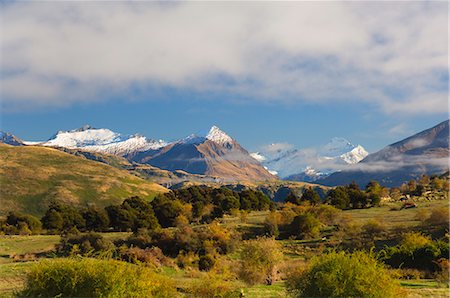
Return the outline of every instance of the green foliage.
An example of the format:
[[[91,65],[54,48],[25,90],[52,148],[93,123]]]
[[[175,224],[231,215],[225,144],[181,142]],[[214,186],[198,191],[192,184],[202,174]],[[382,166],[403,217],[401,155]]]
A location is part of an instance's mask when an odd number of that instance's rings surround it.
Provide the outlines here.
[[[184,226],[174,229],[170,229],[149,231],[141,230],[129,237],[126,241],[118,242],[115,244],[119,245],[123,244],[130,247],[135,246],[143,248],[155,246],[161,248],[165,255],[173,257],[177,257],[182,252],[190,252],[202,254],[213,253],[226,254],[233,251],[236,243],[241,237],[233,230],[227,228],[214,221],[213,223],[193,229],[189,226]]]
[[[89,207],[84,211],[82,215],[86,222],[86,230],[91,231],[105,231],[108,229],[110,221],[107,212],[103,209],[98,208],[94,207]]]
[[[337,188],[332,189],[328,192],[327,196],[329,203],[337,208],[341,209],[345,209],[349,208],[350,204],[350,198],[348,193],[345,187],[341,186],[335,187]]]
[[[240,255],[241,263],[240,278],[249,284],[256,284],[260,283],[271,284],[275,281],[276,275],[276,267],[282,259],[281,247],[279,245],[273,238],[259,238],[258,239],[245,241],[242,246]]]
[[[306,188],[302,195],[301,200],[301,201],[306,202],[308,202],[313,205],[318,204],[321,202],[319,194],[316,192],[315,192],[313,188],[309,187],[310,188]]]
[[[188,290],[188,297],[203,298],[226,298],[239,297],[239,290],[235,283],[230,282],[225,280],[223,276],[217,274],[211,273],[202,276],[196,281],[192,282]]]
[[[39,234],[42,229],[42,225],[39,219],[31,215],[27,215],[16,212],[11,212],[7,214],[6,220],[0,222],[0,232],[11,235],[15,234],[26,235],[35,234]]]
[[[215,263],[215,259],[213,256],[209,255],[202,255],[204,256],[200,256],[198,264],[199,268],[199,270],[204,271],[209,271],[213,268]]]
[[[291,191],[285,199],[284,202],[287,203],[291,203],[296,205],[300,205],[301,204],[301,200],[300,199],[295,193]]]
[[[176,200],[172,200],[164,195],[159,195],[153,200],[151,204],[158,220],[158,221],[162,227],[166,227],[175,226],[176,219],[181,213],[182,209],[182,205],[180,201]]]
[[[129,230],[136,231],[139,229],[143,228],[151,230],[159,227],[158,220],[156,217],[151,204],[148,202],[138,197],[132,197],[123,201],[123,203],[119,206],[109,206],[105,208],[108,214],[111,226],[116,230],[120,231],[124,231]]]
[[[80,254],[83,255],[92,255],[95,253],[110,251],[114,250],[114,245],[109,241],[105,239],[101,234],[90,232],[91,233],[84,234],[72,235],[70,234],[62,237],[59,245],[58,246],[58,252],[64,255]]]
[[[302,271],[298,270],[292,273],[288,278],[286,282],[288,290],[293,297],[392,297],[396,296],[396,291],[397,287],[396,283],[391,277],[386,269],[381,265],[369,254],[359,251],[352,254],[341,252],[334,252],[321,256],[312,259],[309,267]]]
[[[64,204],[55,201],[50,204],[49,208],[44,216],[41,220],[44,228],[48,229],[47,230],[59,232],[63,230],[68,230],[74,227],[81,231],[86,229],[86,222],[81,213],[80,210],[73,206]]]
[[[320,234],[320,230],[322,223],[311,213],[304,213],[296,216],[290,225],[289,230],[290,230],[290,234],[295,236],[300,239],[306,239],[317,238]]]
[[[176,297],[176,291],[174,283],[170,280],[153,272],[148,268],[134,265],[119,261],[111,260],[85,259],[55,259],[41,261],[35,264],[27,276],[26,287],[18,296],[25,297],[167,297]]]
[[[410,268],[435,272],[439,269],[438,266],[437,261],[441,259],[449,259],[449,252],[448,241],[444,240],[438,240],[434,241],[420,233],[414,232],[410,232],[405,235],[399,245],[385,248],[380,255],[380,260],[394,268]]]
[[[353,182],[351,184],[344,186],[339,186],[335,188],[330,190],[327,195],[326,201],[337,208],[342,209],[356,209],[367,208],[379,205],[381,200],[381,196],[387,194],[387,189],[382,187],[375,181],[371,181],[367,186],[365,191],[361,190],[357,184]]]

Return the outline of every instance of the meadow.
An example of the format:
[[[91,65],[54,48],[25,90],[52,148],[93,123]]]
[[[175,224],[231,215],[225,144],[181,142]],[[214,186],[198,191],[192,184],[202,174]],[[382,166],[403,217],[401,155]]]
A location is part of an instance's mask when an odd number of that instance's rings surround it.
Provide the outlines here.
[[[23,288],[26,274],[37,259],[50,258],[56,258],[55,248],[62,238],[58,235],[38,235],[22,236],[18,235],[10,236],[1,235],[0,240],[0,297],[11,297]],[[368,209],[359,209],[342,211],[342,216],[351,218],[360,225],[372,220],[376,220],[384,224],[388,232],[398,229],[419,227],[421,223],[420,216],[421,210],[448,206],[448,200],[437,200],[420,202],[417,208],[399,210],[400,203],[388,203],[381,206]],[[336,237],[331,230],[330,237],[304,240],[288,239],[276,241],[281,245],[285,264],[296,264],[300,267],[325,246],[333,246]],[[449,297],[448,285],[436,281],[432,279],[417,279],[403,280],[397,280],[407,297]],[[187,268],[182,268],[164,265],[157,269],[158,274],[169,277],[174,280],[182,296],[188,286],[194,282],[202,279],[205,273]],[[218,221],[224,226],[240,230],[244,232],[261,227],[270,211],[251,211],[244,220],[241,216],[226,215]],[[251,286],[240,281],[235,281],[235,286],[248,297],[286,297],[286,288],[283,280],[279,280],[270,285],[263,285],[259,284]],[[126,239],[132,233],[126,232],[101,233],[108,240]],[[230,254],[225,257],[232,259],[237,258],[236,254]]]

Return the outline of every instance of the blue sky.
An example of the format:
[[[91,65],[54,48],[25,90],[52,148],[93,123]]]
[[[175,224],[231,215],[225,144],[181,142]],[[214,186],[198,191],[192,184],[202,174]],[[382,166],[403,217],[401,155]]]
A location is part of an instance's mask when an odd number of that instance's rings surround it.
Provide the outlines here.
[[[372,152],[414,133],[430,127],[448,118],[448,67],[447,2],[366,2],[362,4],[349,2],[243,3],[114,3],[23,3],[11,2],[2,5],[1,22],[0,96],[2,101],[1,128],[27,140],[44,140],[59,130],[73,129],[86,124],[108,128],[125,134],[140,133],[152,138],[174,140],[193,133],[206,131],[211,125],[218,125],[252,152],[267,143],[284,142],[303,148],[323,145],[334,136],[344,137]]]

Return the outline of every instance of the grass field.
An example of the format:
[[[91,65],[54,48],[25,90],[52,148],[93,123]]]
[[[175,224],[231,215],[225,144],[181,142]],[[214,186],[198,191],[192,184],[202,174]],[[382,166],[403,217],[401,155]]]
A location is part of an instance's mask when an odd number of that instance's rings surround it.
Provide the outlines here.
[[[401,226],[409,227],[413,226],[417,226],[420,222],[417,217],[417,214],[422,210],[437,207],[449,206],[449,201],[445,200],[437,200],[435,201],[430,201],[418,202],[416,208],[397,210],[395,209],[400,209],[402,203],[388,203],[377,208],[361,209],[348,210],[343,212],[343,214],[347,214],[351,216],[353,220],[357,221],[362,224],[366,222],[370,219],[378,219],[388,227],[386,228],[391,228]]]
[[[121,170],[105,164],[89,160],[50,148],[33,146],[16,147],[0,144],[0,195],[2,202],[0,206],[0,215],[4,215],[10,211],[19,211],[35,215],[42,216],[45,211],[50,200],[54,199],[63,201],[67,203],[80,205],[95,204],[101,207],[122,202],[125,198],[135,195],[151,200],[157,193],[166,192],[165,188],[157,184],[140,178],[129,173],[125,170]]]
[[[47,252],[51,252],[60,240],[60,236],[54,235],[36,235],[32,236],[0,236],[0,297],[10,297],[23,286],[26,271],[33,264],[33,260],[14,259],[14,255],[36,254]],[[420,203],[418,208],[397,211],[391,210],[391,205],[368,209],[344,211],[343,214],[350,214],[353,219],[362,223],[372,218],[382,220],[390,228],[401,226],[416,226],[420,223],[416,218],[417,213],[420,208],[430,208],[442,206],[448,206],[448,201],[434,201]],[[450,297],[449,288],[430,279],[426,280],[398,280],[408,297]],[[314,248],[322,243],[321,239],[304,241],[300,240],[285,240],[281,241],[286,262],[291,264],[297,264],[302,267],[305,262],[305,255],[314,254]],[[246,297],[286,297],[285,287],[282,281],[269,286],[261,285],[248,287],[239,282]],[[226,225],[248,228],[256,227],[263,222],[269,212],[253,212],[247,215],[244,224],[239,217],[226,216],[222,221]],[[169,267],[162,267],[159,273],[175,279],[178,287],[185,288],[196,279],[196,275],[186,271]],[[130,233],[103,233],[104,237],[110,240],[128,237]],[[230,254],[230,258],[235,257]]]

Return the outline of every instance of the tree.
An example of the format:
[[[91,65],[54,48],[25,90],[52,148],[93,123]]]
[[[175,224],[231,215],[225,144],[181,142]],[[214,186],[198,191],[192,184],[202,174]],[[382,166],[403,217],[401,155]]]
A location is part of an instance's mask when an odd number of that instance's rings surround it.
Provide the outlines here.
[[[68,230],[73,228],[77,228],[79,230],[84,230],[86,223],[81,213],[78,209],[73,206],[68,205],[58,202],[51,202],[49,208],[46,213],[42,219],[42,222],[45,228],[52,230],[57,230],[59,231],[64,230]],[[62,219],[62,227],[59,227],[58,221],[60,216]],[[51,215],[50,222],[47,215]]]
[[[311,203],[313,205],[315,205],[321,202],[320,195],[319,197],[318,193],[313,190],[313,188],[309,187],[303,193],[301,199],[301,201],[307,201]]]
[[[290,225],[290,229],[291,234],[296,236],[301,239],[310,238],[316,238],[320,235],[320,231],[321,223],[313,214],[309,213],[306,213],[296,216]]]
[[[10,212],[7,216],[6,221],[7,224],[15,227],[16,229],[21,230],[27,230],[32,233],[36,234],[40,232],[42,228],[42,224],[39,219],[31,215],[27,215],[19,213],[14,212]]]
[[[133,215],[130,211],[123,208],[119,205],[113,205],[106,207],[105,210],[108,214],[110,225],[114,230],[119,231],[126,231],[132,229],[132,228],[134,224],[134,219]]]
[[[41,220],[42,223],[44,228],[48,230],[59,231],[61,231],[64,223],[63,218],[60,213],[54,209],[49,209]]]
[[[83,213],[83,218],[85,219],[86,223],[86,229],[89,231],[104,231],[108,229],[110,221],[107,213],[104,209],[100,209],[93,206],[86,209]]]
[[[128,198],[122,203],[121,207],[126,210],[132,215],[133,221],[132,230],[136,231],[139,229],[144,228],[150,230],[154,229],[159,227],[158,221],[153,210],[152,206],[149,202],[142,199],[140,197],[134,196],[135,197]]]
[[[301,202],[300,198],[291,191],[285,199],[285,203],[291,203],[296,205],[300,205],[301,203]]]
[[[335,188],[330,190],[327,195],[327,199],[330,203],[332,205],[340,209],[346,209],[350,207],[350,198],[345,188],[341,186],[339,186]]]
[[[249,284],[256,284],[260,283],[271,284],[275,281],[276,267],[278,263],[282,260],[281,246],[272,238],[259,238],[257,239],[251,240],[244,242],[240,255],[241,261],[240,277]]]
[[[176,222],[176,218],[181,214],[182,208],[181,202],[177,200],[171,200],[167,199],[164,195],[159,195],[151,202],[154,212],[159,223],[163,227],[168,227],[175,226]]]

